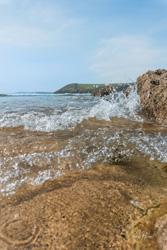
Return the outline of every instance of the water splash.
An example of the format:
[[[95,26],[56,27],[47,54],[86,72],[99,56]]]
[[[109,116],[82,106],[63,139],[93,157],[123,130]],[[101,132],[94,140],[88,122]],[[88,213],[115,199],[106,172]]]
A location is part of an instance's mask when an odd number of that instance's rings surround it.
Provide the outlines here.
[[[108,121],[113,117],[121,117],[132,120],[133,121],[143,121],[143,120],[139,114],[140,110],[141,112],[140,98],[137,92],[136,88],[132,87],[132,90],[130,94],[126,97],[126,96],[122,91],[120,92],[115,92],[111,94],[105,98],[101,99],[101,101],[93,107],[90,111],[89,117],[95,117],[99,119],[107,120]]]
[[[32,110],[32,108],[29,103],[26,103],[27,107],[23,107],[17,106],[13,111],[13,106],[8,107],[6,111],[2,112],[0,118],[0,127],[15,127],[23,125],[27,130],[46,131],[48,132],[51,131],[69,129],[73,129],[76,125],[80,123],[84,120],[90,118],[95,117],[100,120],[104,120],[109,121],[114,117],[121,117],[135,121],[141,121],[143,120],[139,113],[141,109],[140,104],[140,99],[135,88],[133,88],[130,94],[127,98],[123,92],[113,93],[106,98],[96,98],[89,96],[85,97],[79,96],[61,96],[61,103],[64,99],[64,105],[58,102],[60,99],[55,99],[55,97],[50,97],[50,103],[44,103],[43,99],[41,99],[41,105],[45,105],[47,106],[42,108],[40,107],[36,108],[36,111]],[[34,106],[40,106],[34,101]],[[48,108],[52,109],[52,112],[48,112]],[[14,102],[11,103],[15,106]]]
[[[121,159],[130,158],[134,155],[138,157],[148,157],[152,160],[157,160],[163,162],[167,162],[167,156],[166,152],[167,144],[167,132],[159,133],[156,129],[152,131],[143,129],[143,119],[139,112],[141,112],[140,99],[134,87],[127,98],[123,92],[114,92],[109,96],[102,98],[81,95],[69,96],[12,97],[0,100],[0,110],[2,110],[0,117],[0,127],[17,127],[21,125],[28,130],[48,132],[44,137],[44,133],[33,132],[27,131],[26,133],[31,136],[27,146],[25,138],[21,140],[23,131],[20,130],[18,134],[12,128],[10,134],[2,132],[2,139],[1,148],[3,152],[0,156],[0,191],[4,195],[14,192],[24,183],[32,185],[37,185],[42,183],[49,179],[54,179],[62,175],[68,170],[77,169],[81,170],[90,168],[99,163],[117,162],[118,156]],[[61,148],[55,149],[56,140],[50,140],[46,143],[45,138],[52,138],[54,133],[58,133],[62,135],[62,140],[66,141]],[[18,151],[14,152],[15,139],[18,145],[19,143],[24,147],[23,151],[17,148]],[[38,145],[34,141],[38,140],[38,135],[43,138]],[[78,132],[74,133],[74,129],[79,123]],[[95,121],[98,126],[91,125],[91,120]],[[63,130],[58,132],[48,133],[49,131]],[[68,133],[75,134],[66,138]],[[44,147],[37,148],[42,142]],[[98,120],[103,120],[108,122],[102,122]],[[67,130],[63,137],[64,130]],[[9,145],[11,141],[13,145]],[[32,147],[30,151],[30,143]],[[47,145],[50,149],[46,149]]]

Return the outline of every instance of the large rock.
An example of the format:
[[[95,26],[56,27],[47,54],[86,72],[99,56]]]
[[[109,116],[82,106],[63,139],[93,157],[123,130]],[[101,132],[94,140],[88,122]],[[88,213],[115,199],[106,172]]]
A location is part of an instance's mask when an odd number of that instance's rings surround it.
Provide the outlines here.
[[[137,82],[137,89],[139,96],[140,94],[141,103],[143,110],[144,114],[149,118],[161,123],[166,124],[167,124],[167,70],[161,70],[160,69],[153,71],[149,71],[139,77],[138,78],[136,84]]]

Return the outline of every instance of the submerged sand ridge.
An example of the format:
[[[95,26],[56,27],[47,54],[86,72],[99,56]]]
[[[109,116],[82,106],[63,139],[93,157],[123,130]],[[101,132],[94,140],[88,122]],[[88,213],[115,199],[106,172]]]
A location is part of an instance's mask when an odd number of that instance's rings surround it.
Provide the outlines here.
[[[121,118],[113,118],[110,122],[99,121],[95,117],[84,121],[71,130],[45,132],[24,130],[24,127],[0,128],[1,170],[0,177],[1,182],[0,213],[0,248],[9,250],[16,249],[58,249],[79,250],[88,249],[92,250],[99,249],[144,249],[157,249],[165,244],[162,236],[161,229],[165,220],[161,222],[160,218],[167,214],[166,204],[167,190],[166,180],[167,176],[165,159],[166,137],[166,128],[147,122],[135,122]],[[160,229],[156,231],[157,224]],[[150,161],[151,157],[156,159]],[[164,163],[157,160],[162,159]]]

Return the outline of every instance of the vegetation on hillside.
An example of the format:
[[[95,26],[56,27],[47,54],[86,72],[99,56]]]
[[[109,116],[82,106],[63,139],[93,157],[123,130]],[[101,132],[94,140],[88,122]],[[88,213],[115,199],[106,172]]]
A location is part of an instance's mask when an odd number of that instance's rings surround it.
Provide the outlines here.
[[[72,83],[74,84],[69,84],[64,87],[60,89],[53,93],[55,94],[70,93],[90,93],[95,90],[100,88],[105,87],[105,84],[84,84]]]
[[[73,84],[69,84],[58,90],[54,92],[54,94],[58,94],[73,93],[90,93],[95,90],[98,90],[105,87],[106,85],[106,84],[85,84],[71,83]],[[112,85],[114,87],[120,87],[128,84],[126,83],[112,83],[107,84],[108,85]],[[129,83],[132,84],[134,83]]]
[[[8,95],[3,94],[0,94],[0,97],[4,97]]]

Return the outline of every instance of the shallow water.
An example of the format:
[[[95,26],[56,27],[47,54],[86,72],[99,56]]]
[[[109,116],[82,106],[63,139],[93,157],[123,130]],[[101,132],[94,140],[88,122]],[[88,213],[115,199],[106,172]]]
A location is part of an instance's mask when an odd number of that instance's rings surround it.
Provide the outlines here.
[[[127,99],[123,93],[115,93],[109,97],[105,98],[92,97],[89,95],[57,95],[37,93],[20,93],[16,95],[0,98],[0,187],[1,195],[7,195],[15,193],[16,190],[25,183],[29,185],[37,185],[42,183],[49,179],[54,179],[74,169],[78,169],[82,170],[91,168],[95,166],[99,163],[104,163],[124,161],[128,160],[134,156],[162,162],[167,162],[167,128],[148,121],[142,115],[139,97],[134,89]]]

